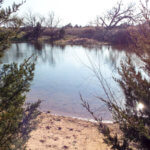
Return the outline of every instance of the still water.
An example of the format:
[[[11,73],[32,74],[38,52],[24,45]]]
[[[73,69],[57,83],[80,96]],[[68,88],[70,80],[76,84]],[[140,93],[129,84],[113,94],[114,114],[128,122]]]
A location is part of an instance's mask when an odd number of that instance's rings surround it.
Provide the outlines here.
[[[62,115],[78,117],[87,118],[91,118],[90,114],[85,110],[81,104],[80,96],[80,92],[86,101],[87,100],[93,109],[101,116],[106,120],[111,118],[110,114],[105,106],[101,101],[96,98],[95,96],[106,97],[102,87],[100,85],[92,70],[97,67],[109,85],[121,99],[122,94],[118,84],[114,81],[112,77],[118,77],[117,67],[119,67],[120,61],[125,59],[126,56],[125,51],[114,48],[110,46],[105,45],[98,48],[85,48],[81,46],[69,46],[63,47],[53,46],[49,44],[44,44],[40,45],[27,43],[15,43],[7,50],[6,50],[2,58],[0,58],[0,63],[5,64],[15,62],[19,64],[23,62],[24,59],[30,57],[33,53],[37,58],[34,79],[32,83],[31,90],[27,95],[27,102],[34,102],[39,99],[43,101],[40,107],[41,111],[50,111],[55,114]]]

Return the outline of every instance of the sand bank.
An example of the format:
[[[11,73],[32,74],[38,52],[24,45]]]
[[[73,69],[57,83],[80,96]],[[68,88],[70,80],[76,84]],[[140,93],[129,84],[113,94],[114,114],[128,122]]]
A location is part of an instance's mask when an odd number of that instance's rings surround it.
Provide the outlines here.
[[[89,121],[75,118],[60,116],[52,115],[49,113],[43,113],[37,118],[40,122],[38,125],[37,129],[31,132],[31,137],[27,144],[27,150],[68,150],[107,150],[111,149],[103,142],[103,135],[98,132],[97,125],[96,123]]]

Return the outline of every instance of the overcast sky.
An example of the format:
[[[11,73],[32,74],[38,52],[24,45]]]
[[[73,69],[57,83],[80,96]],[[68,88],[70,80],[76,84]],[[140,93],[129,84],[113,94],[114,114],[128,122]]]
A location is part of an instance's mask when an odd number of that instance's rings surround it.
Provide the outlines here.
[[[48,14],[49,11],[54,11],[56,16],[60,18],[62,20],[62,24],[66,24],[71,22],[74,26],[75,24],[82,25],[86,25],[98,15],[102,14],[104,12],[112,7],[118,1],[116,0],[26,0],[26,2],[21,8],[19,14],[23,14],[22,15],[29,10],[33,11],[33,13],[44,15]],[[5,5],[9,5],[12,4],[13,1],[18,2],[22,1],[20,0],[5,0]],[[125,5],[126,4],[130,2],[139,1],[137,0],[124,0]]]

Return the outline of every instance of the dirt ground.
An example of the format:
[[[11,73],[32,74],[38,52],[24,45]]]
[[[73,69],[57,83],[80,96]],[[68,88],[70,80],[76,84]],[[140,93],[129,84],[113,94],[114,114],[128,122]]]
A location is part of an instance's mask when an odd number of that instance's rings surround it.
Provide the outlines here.
[[[31,132],[31,137],[28,142],[27,145],[27,150],[110,150],[110,149],[103,141],[103,135],[99,133],[97,127],[96,123],[94,123],[87,121],[72,118],[68,117],[58,116],[52,115],[49,113],[43,113],[37,118],[40,122],[38,125],[37,129]]]

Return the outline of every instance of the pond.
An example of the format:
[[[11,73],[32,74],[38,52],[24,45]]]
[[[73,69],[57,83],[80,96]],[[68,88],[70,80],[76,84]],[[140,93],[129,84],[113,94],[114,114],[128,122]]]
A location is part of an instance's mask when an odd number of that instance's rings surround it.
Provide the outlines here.
[[[102,116],[104,120],[110,120],[111,116],[104,104],[95,96],[106,97],[103,89],[100,85],[92,70],[97,67],[109,85],[111,89],[115,91],[119,97],[123,97],[120,88],[116,82],[114,81],[112,77],[118,77],[117,67],[119,67],[120,61],[125,59],[126,55],[125,51],[116,49],[111,46],[104,45],[98,48],[86,48],[82,46],[67,46],[63,47],[55,46],[45,43],[41,45],[40,44],[22,43],[14,43],[9,49],[5,51],[3,56],[0,60],[0,63],[5,64],[15,62],[19,64],[23,62],[24,59],[30,57],[33,53],[37,58],[34,79],[32,83],[31,90],[27,95],[27,102],[34,102],[39,99],[43,101],[40,107],[40,110],[45,111],[51,111],[53,114],[69,116],[85,118],[91,118],[90,114],[85,110],[81,104],[80,92],[86,101],[87,100],[91,106],[98,114]]]

